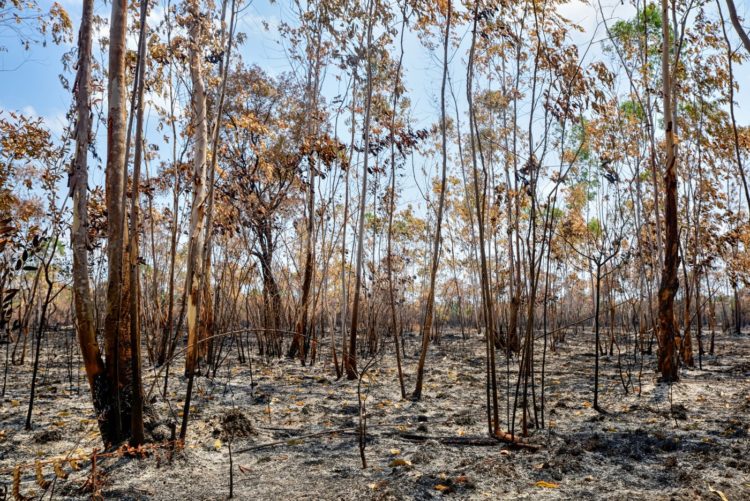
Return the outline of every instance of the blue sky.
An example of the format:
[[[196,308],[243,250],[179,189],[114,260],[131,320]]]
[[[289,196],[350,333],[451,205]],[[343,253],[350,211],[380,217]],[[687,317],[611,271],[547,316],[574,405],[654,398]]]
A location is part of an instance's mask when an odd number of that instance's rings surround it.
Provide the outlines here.
[[[8,50],[0,53],[0,109],[21,111],[27,114],[44,117],[53,133],[59,134],[66,120],[65,115],[71,100],[70,94],[63,89],[58,77],[62,69],[60,58],[69,47],[49,44],[45,47],[35,46],[29,51],[23,51],[9,34],[0,32],[0,45],[5,45]],[[281,1],[273,3],[256,0],[245,9],[238,21],[238,29],[249,36],[242,50],[246,62],[257,64],[270,73],[278,73],[289,69],[289,62],[277,31],[280,20],[293,18],[288,3]],[[438,97],[441,71],[439,57],[423,47],[414,36],[406,44],[405,65],[408,91],[413,107],[413,117],[418,127],[428,127],[439,118]],[[579,1],[575,1],[559,8],[563,15],[584,28],[584,32],[576,35],[573,41],[585,45],[591,38],[602,39],[606,36],[598,9]],[[739,125],[750,125],[750,92],[742,85],[750,80],[750,64],[746,63],[736,68],[736,78],[741,86],[736,98]],[[451,62],[451,72],[456,94],[463,100],[465,76],[465,50],[461,46]],[[633,7],[619,1],[603,0],[603,10],[610,21],[632,18],[634,11]],[[81,4],[80,0],[59,0],[69,13],[77,34]],[[105,18],[109,16],[110,3],[96,0],[95,13]],[[738,0],[737,6],[740,16],[750,16],[750,7],[746,0]],[[594,58],[601,57],[601,44],[596,44],[589,55]],[[152,14],[152,19],[162,18],[162,7],[157,7]],[[737,47],[738,39],[727,19],[727,27]],[[52,2],[41,0],[42,7],[47,9]],[[330,93],[337,90],[329,84]],[[460,109],[465,110],[463,103],[459,103]],[[73,81],[73,74],[68,74],[68,78]],[[468,27],[462,26],[460,30],[466,31]],[[712,4],[709,9],[716,10]]]

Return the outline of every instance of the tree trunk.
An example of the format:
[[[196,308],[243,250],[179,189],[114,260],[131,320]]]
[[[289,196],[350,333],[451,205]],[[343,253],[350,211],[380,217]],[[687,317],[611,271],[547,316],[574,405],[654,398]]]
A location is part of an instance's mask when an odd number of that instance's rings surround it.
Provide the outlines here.
[[[309,325],[311,319],[310,306],[313,284],[313,278],[315,259],[315,188],[316,168],[314,155],[308,151],[307,219],[306,224],[305,257],[300,310],[295,323],[294,341],[288,355],[293,356],[297,349],[301,364],[305,366],[306,352],[305,341],[311,337],[309,333],[314,331],[314,325]],[[315,58],[307,75],[306,94],[306,116],[312,117],[313,123],[307,125],[313,136],[313,141],[318,132],[318,124],[314,117],[316,116],[320,66],[321,36],[321,27],[316,25],[316,35]]]
[[[485,237],[484,226],[485,218],[486,176],[480,198],[479,175],[477,163],[477,152],[483,165],[484,161],[482,156],[481,139],[476,127],[476,118],[474,113],[473,94],[473,68],[476,45],[477,29],[479,17],[479,0],[474,2],[472,39],[467,68],[467,80],[466,91],[469,110],[470,139],[472,163],[474,199],[478,230],[478,244],[480,251],[480,275],[485,331],[486,371],[486,395],[488,434],[495,435],[499,430],[499,415],[494,356],[494,347],[491,342],[494,335],[494,313],[489,283],[489,276],[485,246]]]
[[[143,418],[143,390],[141,380],[141,366],[140,299],[138,264],[139,249],[138,234],[140,175],[140,169],[142,157],[144,106],[143,100],[145,76],[146,40],[146,30],[148,3],[144,1],[141,5],[139,46],[138,51],[136,128],[133,170],[133,177],[130,218],[130,240],[128,245],[129,267],[129,280],[131,287],[129,298],[130,319],[131,383],[131,442],[133,446],[141,445],[144,441]]]
[[[358,224],[357,247],[354,294],[353,298],[352,315],[348,350],[344,357],[344,361],[347,379],[352,380],[357,379],[356,347],[359,317],[364,239],[364,225],[367,195],[367,183],[369,163],[371,107],[373,90],[372,81],[373,74],[371,57],[372,37],[372,15],[374,7],[374,1],[370,0],[368,8],[367,46],[366,50],[367,78],[367,85],[364,122],[362,134],[364,143],[363,154],[362,185],[360,196],[359,219]]]
[[[672,79],[669,50],[670,42],[669,19],[668,13],[669,5],[668,0],[661,0],[662,34],[662,66],[663,106],[666,146],[666,162],[664,175],[665,193],[664,219],[666,232],[664,241],[665,249],[664,261],[658,297],[659,368],[664,381],[672,382],[678,380],[678,351],[675,346],[676,332],[674,313],[674,299],[679,286],[678,272],[679,258],[679,239],[677,205],[677,147],[674,134],[673,93],[674,86]]]
[[[76,146],[70,181],[73,203],[73,218],[71,229],[73,294],[77,335],[101,435],[105,444],[114,442],[116,438],[113,434],[111,412],[107,409],[111,404],[111,388],[96,336],[94,313],[94,304],[91,291],[88,270],[88,182],[87,155],[90,142],[91,114],[90,108],[93,0],[84,0],[78,47],[78,64],[75,91],[77,121],[75,131]]]
[[[739,335],[741,334],[742,319],[741,304],[738,287],[737,280],[731,280],[733,295],[733,312],[734,334]]]
[[[129,281],[123,270],[126,259],[124,246],[127,238],[127,230],[125,226],[126,166],[127,155],[126,146],[126,71],[127,2],[123,0],[113,0],[110,23],[108,80],[107,156],[105,177],[107,220],[107,248],[108,268],[107,305],[104,326],[107,363],[106,368],[111,385],[113,404],[110,410],[115,416],[105,417],[105,421],[112,421],[112,444],[129,437],[130,417],[129,407],[130,381],[130,350],[127,306],[129,294]]]
[[[424,368],[433,322],[435,294],[435,283],[440,260],[442,222],[444,209],[447,171],[447,133],[445,95],[448,70],[448,52],[452,13],[452,1],[448,0],[447,4],[446,25],[444,39],[444,59],[441,92],[441,146],[442,160],[441,181],[437,214],[436,226],[433,244],[432,259],[428,294],[424,320],[422,327],[422,342],[417,371],[417,377],[415,389],[412,398],[418,401],[421,397],[423,384]]]
[[[312,160],[310,160],[308,193],[307,198],[308,205],[307,210],[308,214],[306,230],[305,251],[305,259],[300,310],[295,325],[294,340],[290,348],[289,355],[291,357],[295,356],[295,351],[299,358],[301,363],[304,367],[306,358],[305,345],[305,340],[308,334],[309,305],[312,286],[314,258],[314,248],[315,188],[314,184],[315,174],[315,169],[312,164]]]
[[[192,0],[189,6],[191,19],[190,24],[191,45],[190,50],[190,73],[193,86],[192,105],[194,136],[193,182],[193,200],[189,232],[188,267],[186,280],[188,340],[185,371],[188,378],[188,385],[180,433],[180,439],[184,440],[186,434],[193,381],[197,362],[199,313],[202,293],[203,272],[204,226],[206,209],[207,155],[208,135],[206,109],[206,91],[203,76],[202,62],[203,58],[200,41],[204,37],[200,11],[197,0]]]
[[[389,290],[390,328],[394,343],[400,391],[402,399],[406,398],[406,393],[403,374],[401,355],[401,351],[399,346],[398,325],[396,309],[395,290],[393,267],[393,223],[396,200],[396,163],[395,124],[398,113],[398,101],[400,97],[400,87],[402,66],[404,54],[404,37],[407,22],[406,11],[406,6],[402,6],[402,23],[400,37],[400,54],[396,68],[393,95],[390,137],[390,156],[391,168],[387,239],[387,267]]]
[[[747,52],[750,54],[750,39],[741,24],[738,17],[735,5],[733,0],[727,0],[727,4],[730,16],[731,21],[741,40]]]
[[[167,297],[167,318],[164,327],[157,362],[157,366],[165,363],[173,348],[176,336],[174,329],[174,291],[177,243],[177,236],[179,225],[179,197],[181,189],[180,180],[180,170],[178,166],[177,144],[178,136],[175,115],[174,80],[172,74],[175,62],[170,61],[169,72],[169,87],[170,109],[170,122],[172,134],[171,142],[172,150],[173,185],[172,190],[172,219],[170,241],[169,278]],[[167,29],[167,40],[171,45],[171,30]],[[167,378],[165,374],[165,395],[167,390]]]
[[[594,383],[594,395],[593,408],[598,411],[601,411],[598,401],[599,373],[599,367],[600,351],[599,347],[600,343],[600,309],[601,275],[601,265],[598,261],[596,264],[595,291],[595,310],[594,319],[595,341],[595,360]]]

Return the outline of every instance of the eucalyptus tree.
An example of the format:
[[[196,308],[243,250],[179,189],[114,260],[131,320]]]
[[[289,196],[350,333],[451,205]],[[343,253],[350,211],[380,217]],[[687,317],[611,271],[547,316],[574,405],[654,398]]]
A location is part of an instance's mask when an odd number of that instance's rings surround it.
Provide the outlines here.
[[[448,155],[447,150],[448,144],[446,109],[446,86],[448,74],[448,58],[453,10],[452,1],[448,0],[441,13],[445,18],[445,33],[443,39],[443,64],[440,100],[441,106],[440,136],[441,142],[441,172],[435,228],[433,239],[428,293],[423,322],[421,328],[422,343],[417,370],[417,378],[415,388],[412,397],[416,400],[421,398],[423,382],[425,361],[433,324],[436,282],[442,246],[442,228],[446,194],[446,188]]]
[[[107,146],[105,177],[105,190],[107,214],[107,260],[108,266],[106,315],[104,323],[105,349],[108,361],[107,370],[112,399],[104,410],[104,420],[110,428],[104,438],[106,442],[116,443],[129,436],[131,423],[130,404],[133,389],[130,370],[132,353],[130,339],[128,302],[130,291],[129,275],[124,273],[124,264],[127,260],[125,245],[127,238],[127,228],[125,220],[127,165],[127,107],[126,52],[128,6],[125,0],[112,1],[109,36]],[[105,416],[111,412],[114,416]]]
[[[88,266],[89,262],[88,185],[88,151],[91,139],[91,68],[92,60],[93,0],[84,0],[78,42],[78,66],[75,84],[76,121],[74,134],[76,145],[71,171],[70,181],[73,203],[73,220],[71,226],[71,244],[73,256],[73,295],[76,318],[76,329],[95,410],[100,413],[111,400],[110,382],[108,378],[96,335],[94,313],[94,303],[91,290]],[[109,423],[99,420],[100,429],[105,442],[115,440],[109,433]]]
[[[206,19],[197,0],[190,0],[186,6],[187,20],[190,37],[189,60],[190,75],[193,87],[191,96],[193,140],[194,144],[192,168],[193,194],[190,223],[186,285],[188,342],[185,365],[185,372],[188,377],[188,385],[179,437],[184,440],[186,436],[192,390],[198,359],[198,342],[199,316],[203,291],[204,253],[206,214],[208,198],[207,193],[208,118],[207,113],[207,91],[205,81],[203,47],[208,37]]]
[[[661,0],[662,47],[662,100],[665,140],[665,164],[663,177],[665,189],[665,203],[664,207],[665,235],[664,241],[665,252],[658,298],[659,368],[664,380],[670,382],[678,380],[678,351],[675,342],[677,336],[674,311],[674,303],[679,284],[678,272],[679,260],[679,236],[677,198],[677,175],[679,160],[676,137],[676,127],[674,106],[679,98],[674,94],[677,90],[674,69],[678,65],[680,52],[669,47],[679,48],[678,34],[670,31],[670,18],[675,15],[675,5],[670,6],[668,0]]]
[[[374,65],[373,56],[373,35],[374,25],[378,20],[378,16],[384,16],[387,11],[377,0],[368,0],[366,7],[361,14],[365,28],[365,35],[361,43],[360,52],[365,61],[365,91],[364,120],[362,128],[362,155],[363,161],[357,236],[355,274],[355,279],[348,348],[344,358],[344,367],[349,380],[357,379],[357,338],[359,329],[360,315],[364,243],[365,217],[368,186],[368,179],[371,143],[371,127]]]

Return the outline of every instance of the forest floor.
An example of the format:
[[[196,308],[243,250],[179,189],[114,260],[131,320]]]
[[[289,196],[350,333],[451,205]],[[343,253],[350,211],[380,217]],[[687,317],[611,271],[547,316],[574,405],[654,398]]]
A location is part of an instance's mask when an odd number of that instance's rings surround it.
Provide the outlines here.
[[[640,361],[630,369],[635,391],[624,392],[617,357],[603,358],[600,403],[607,413],[601,415],[591,406],[594,357],[590,333],[581,333],[547,354],[545,429],[533,431],[529,441],[542,446],[537,452],[499,443],[493,446],[444,445],[434,437],[486,436],[484,342],[476,335],[466,342],[456,335],[444,335],[441,344],[429,347],[424,394],[421,402],[401,401],[392,349],[373,365],[363,380],[368,426],[366,453],[368,468],[362,469],[356,431],[359,412],[356,381],[336,380],[330,363],[304,367],[289,359],[265,361],[253,356],[253,386],[248,365],[239,365],[233,353],[214,379],[198,378],[186,447],[169,460],[164,449],[143,459],[101,457],[96,460],[102,497],[122,499],[223,499],[229,494],[229,430],[234,433],[232,448],[234,495],[241,499],[429,499],[447,497],[474,499],[679,499],[750,500],[750,336],[716,336],[716,356],[704,356],[702,369],[682,369],[680,383],[671,386],[657,382],[653,356],[645,357],[639,384]],[[5,397],[0,407],[0,483],[11,498],[15,469],[19,478],[19,495],[54,498],[88,498],[83,486],[91,477],[91,450],[101,447],[84,377],[75,370],[71,392],[65,349],[44,349],[32,431],[24,431],[31,365],[11,366]],[[506,362],[498,353],[498,377],[502,423],[506,427]],[[406,352],[407,392],[411,393],[418,341],[408,336]],[[175,418],[179,413],[186,383],[179,377],[172,377],[169,392]],[[166,420],[171,412],[160,396],[152,398],[152,410]],[[434,438],[424,442],[406,440],[405,432]],[[149,423],[154,436],[164,436],[166,427]],[[145,388],[148,393],[155,372],[148,367]],[[537,370],[541,370],[541,341],[537,346]],[[54,464],[67,478],[55,478]],[[514,380],[518,366],[511,362],[510,373]]]

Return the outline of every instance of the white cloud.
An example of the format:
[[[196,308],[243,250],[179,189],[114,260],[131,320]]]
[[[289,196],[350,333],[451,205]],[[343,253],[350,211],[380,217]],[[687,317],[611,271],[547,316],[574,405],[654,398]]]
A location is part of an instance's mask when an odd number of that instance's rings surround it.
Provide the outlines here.
[[[41,118],[44,126],[50,131],[55,138],[60,138],[68,122],[66,111],[54,110],[46,114],[40,114],[33,105],[26,105],[17,110],[21,113],[26,116],[33,118]],[[9,109],[0,104],[0,110]]]

